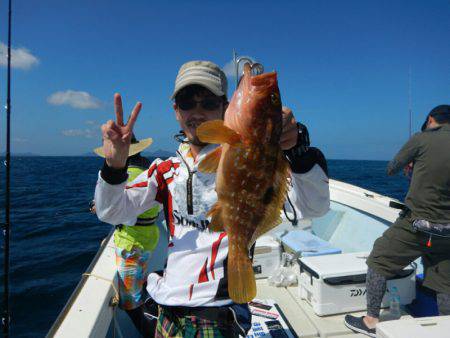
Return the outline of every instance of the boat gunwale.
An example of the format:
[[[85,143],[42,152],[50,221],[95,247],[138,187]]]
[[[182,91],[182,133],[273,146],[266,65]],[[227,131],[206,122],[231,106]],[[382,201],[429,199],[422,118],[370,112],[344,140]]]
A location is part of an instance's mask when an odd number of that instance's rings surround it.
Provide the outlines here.
[[[90,278],[89,274],[90,274],[96,265],[98,261],[107,247],[114,232],[114,229],[111,229],[107,236],[102,242],[99,249],[86,270],[81,276],[80,280],[61,311],[58,315],[56,319],[46,335],[46,338],[54,337],[76,300],[88,279]]]

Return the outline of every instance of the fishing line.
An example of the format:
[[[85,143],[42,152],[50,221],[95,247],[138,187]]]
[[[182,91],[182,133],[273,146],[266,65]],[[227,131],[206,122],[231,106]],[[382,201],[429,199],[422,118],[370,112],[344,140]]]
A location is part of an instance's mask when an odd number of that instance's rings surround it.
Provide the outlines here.
[[[10,323],[9,285],[10,275],[9,277],[10,263],[10,164],[10,138],[11,140],[10,131],[10,102],[11,94],[10,96],[11,80],[11,0],[9,0],[8,19],[8,38],[7,61],[7,91],[6,114],[7,123],[6,134],[6,156],[5,160],[6,170],[6,181],[5,204],[5,222],[3,230],[4,240],[4,288],[3,303],[2,324],[4,337],[9,337]]]

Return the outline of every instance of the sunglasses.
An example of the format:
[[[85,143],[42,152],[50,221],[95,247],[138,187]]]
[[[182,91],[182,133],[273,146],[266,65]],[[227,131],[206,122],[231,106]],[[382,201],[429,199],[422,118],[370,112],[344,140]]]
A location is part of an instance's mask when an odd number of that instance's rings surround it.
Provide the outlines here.
[[[206,98],[202,99],[204,100],[197,101],[192,98],[185,98],[177,100],[176,103],[179,108],[183,110],[190,110],[195,108],[199,104],[205,110],[211,111],[216,110],[218,109],[223,101],[222,98],[218,97],[210,97]]]

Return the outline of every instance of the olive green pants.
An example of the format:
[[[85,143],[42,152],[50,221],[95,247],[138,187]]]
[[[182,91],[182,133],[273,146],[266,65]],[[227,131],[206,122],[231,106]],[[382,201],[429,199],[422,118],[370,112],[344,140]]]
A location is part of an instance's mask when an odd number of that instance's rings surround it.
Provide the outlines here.
[[[424,268],[424,285],[438,292],[443,293],[450,294],[450,238],[446,238],[437,236],[432,236],[431,241],[431,247],[426,246],[430,236],[424,233],[414,231],[412,225],[412,219],[408,216],[404,217],[400,216],[392,226],[384,232],[382,236],[375,241],[372,251],[367,261],[367,265],[376,272],[388,278],[394,277],[400,271],[409,264],[418,258],[422,257]]]

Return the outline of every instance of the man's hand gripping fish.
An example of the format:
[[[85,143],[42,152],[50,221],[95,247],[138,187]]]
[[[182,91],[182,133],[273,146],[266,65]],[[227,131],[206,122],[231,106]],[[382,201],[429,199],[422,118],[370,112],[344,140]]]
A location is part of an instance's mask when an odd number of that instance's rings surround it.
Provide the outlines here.
[[[287,180],[290,174],[289,165],[279,144],[282,128],[282,106],[275,72],[252,76],[250,67],[248,63],[244,67],[244,76],[225,113],[224,121],[220,120],[209,121],[202,124],[197,128],[197,135],[202,142],[222,145],[206,156],[199,165],[199,171],[207,173],[217,172],[216,185],[218,200],[208,213],[212,218],[209,228],[213,231],[226,231],[229,239],[228,270],[228,289],[231,299],[238,303],[244,303],[252,300],[256,295],[256,284],[249,255],[249,250],[257,238],[280,223],[280,214],[287,192]]]

